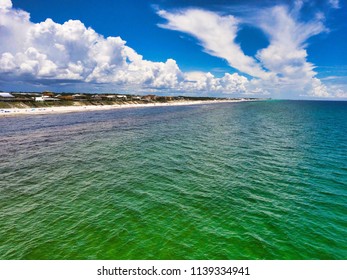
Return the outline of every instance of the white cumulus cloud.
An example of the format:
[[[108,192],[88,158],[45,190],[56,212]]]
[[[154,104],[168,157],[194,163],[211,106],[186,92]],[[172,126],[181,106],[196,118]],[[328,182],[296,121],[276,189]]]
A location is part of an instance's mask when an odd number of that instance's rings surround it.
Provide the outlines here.
[[[111,37],[105,38],[78,20],[70,20],[62,24],[55,23],[51,18],[39,23],[31,23],[29,14],[21,10],[12,9],[11,1],[1,0],[0,35],[0,73],[6,74],[13,77],[20,77],[27,80],[49,79],[56,82],[63,81],[73,81],[99,83],[130,84],[134,86],[163,87],[174,87],[179,80],[181,73],[174,60],[169,60],[163,63],[146,61],[132,49],[126,46],[126,42],[119,37]]]
[[[187,72],[185,76],[184,90],[197,91],[208,92],[231,93],[235,93],[244,94],[251,93],[251,84],[247,78],[236,73],[232,74],[226,73],[223,77],[219,78],[210,73],[200,72]]]

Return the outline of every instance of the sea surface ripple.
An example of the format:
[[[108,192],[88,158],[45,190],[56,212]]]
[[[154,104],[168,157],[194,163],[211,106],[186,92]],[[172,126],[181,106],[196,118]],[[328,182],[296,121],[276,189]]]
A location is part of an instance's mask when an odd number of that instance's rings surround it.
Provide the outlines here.
[[[0,119],[0,259],[347,259],[347,102],[279,101],[126,109],[120,110],[4,118]]]

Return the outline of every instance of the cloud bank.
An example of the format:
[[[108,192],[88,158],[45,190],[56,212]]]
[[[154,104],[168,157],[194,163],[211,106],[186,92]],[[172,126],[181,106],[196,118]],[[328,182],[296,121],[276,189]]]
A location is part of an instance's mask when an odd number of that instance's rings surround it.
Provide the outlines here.
[[[77,20],[70,20],[60,25],[49,19],[37,24],[31,23],[29,14],[23,11],[12,9],[10,0],[1,1],[0,12],[0,36],[1,40],[0,47],[0,69],[2,76],[19,77],[28,81],[33,80],[42,80],[54,82],[66,82],[107,83],[137,85],[145,85],[149,87],[171,87],[177,84],[182,75],[175,61],[169,59],[165,62],[151,62],[145,60],[131,48],[126,46],[126,42],[119,37],[111,37],[105,38],[90,28],[86,28],[83,23]]]
[[[49,18],[42,22],[36,23],[31,22],[29,13],[19,9],[13,9],[11,0],[0,0],[0,85],[13,83],[20,81],[27,85],[63,86],[76,85],[81,87],[88,85],[92,89],[104,88],[121,89],[138,92],[146,91],[180,93],[254,95],[276,95],[280,97],[282,92],[291,92],[295,95],[303,95],[317,97],[333,97],[328,88],[316,76],[313,64],[307,61],[307,40],[313,36],[326,31],[322,17],[318,16],[309,22],[302,22],[298,20],[302,2],[298,1],[292,10],[285,6],[277,6],[260,11],[251,18],[237,18],[232,15],[222,15],[214,12],[198,9],[189,9],[172,12],[159,10],[158,15],[167,21],[159,27],[186,33],[195,38],[206,53],[226,60],[230,67],[236,69],[238,73],[226,73],[221,77],[215,77],[212,73],[198,72],[182,72],[174,59],[169,58],[164,62],[155,62],[146,60],[119,37],[105,37],[78,20],[70,20],[60,25]],[[259,50],[254,57],[246,55],[236,40],[237,35],[243,24],[252,24],[263,31],[270,43],[266,48]],[[329,1],[332,8],[338,8],[339,1]],[[339,96],[344,96],[345,92],[335,88]]]
[[[92,28],[88,28],[78,20],[70,20],[62,24],[55,23],[52,19],[47,19],[43,22],[37,23],[30,22],[30,16],[27,12],[12,8],[11,0],[0,0],[0,80],[5,81],[13,81],[20,80],[29,83],[39,83],[47,85],[77,83],[95,85],[106,85],[134,90],[143,90],[161,91],[168,90],[180,92],[197,92],[242,93],[246,91],[247,79],[237,74],[227,74],[222,78],[215,78],[210,72],[203,75],[193,75],[189,73],[182,73],[174,59],[168,59],[164,62],[154,62],[146,60],[133,49],[126,45],[126,42],[119,37],[105,37],[95,32]]]

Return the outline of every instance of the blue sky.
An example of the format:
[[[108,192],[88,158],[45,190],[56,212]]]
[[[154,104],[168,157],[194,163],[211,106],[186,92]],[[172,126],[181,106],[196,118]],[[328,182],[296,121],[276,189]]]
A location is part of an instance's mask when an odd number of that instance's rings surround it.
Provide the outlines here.
[[[347,99],[347,33],[346,2],[337,0],[305,1],[260,1],[242,1],[202,0],[198,1],[166,0],[97,0],[59,0],[0,0],[0,90],[7,91],[19,90],[26,91],[54,90],[61,91],[144,93],[239,97],[263,97],[305,99]]]

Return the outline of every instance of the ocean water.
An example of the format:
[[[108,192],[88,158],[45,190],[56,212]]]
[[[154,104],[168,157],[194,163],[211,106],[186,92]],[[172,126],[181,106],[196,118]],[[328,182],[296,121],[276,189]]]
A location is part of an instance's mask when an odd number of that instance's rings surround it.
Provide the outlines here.
[[[0,259],[347,259],[347,102],[289,101],[263,101],[258,102],[143,108],[51,115],[0,118]]]

